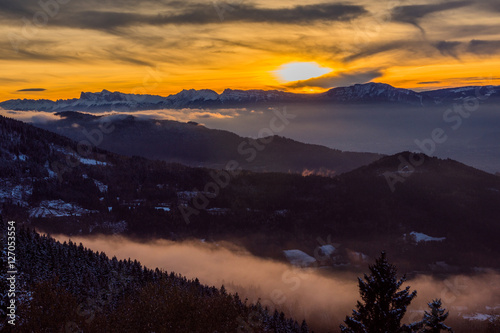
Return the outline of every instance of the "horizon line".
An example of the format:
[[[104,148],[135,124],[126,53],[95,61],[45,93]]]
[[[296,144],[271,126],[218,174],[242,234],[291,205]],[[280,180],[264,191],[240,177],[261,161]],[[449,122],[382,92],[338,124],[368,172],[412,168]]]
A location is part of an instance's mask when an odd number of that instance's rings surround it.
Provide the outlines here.
[[[246,92],[251,91],[261,91],[266,92],[275,91],[295,95],[318,95],[323,94],[333,89],[346,88],[352,87],[358,85],[365,85],[374,84],[387,85],[396,89],[409,90],[417,93],[435,91],[450,89],[455,89],[473,87],[500,87],[500,86],[490,85],[475,85],[453,86],[435,89],[423,90],[412,88],[400,88],[384,82],[368,82],[364,83],[355,83],[350,85],[325,88],[324,92],[313,92],[309,93],[305,92],[293,92],[277,89],[242,89],[224,88],[220,94],[215,90],[209,88],[205,89],[184,88],[176,93],[167,95],[127,93],[120,91],[111,91],[105,88],[100,91],[81,91],[79,97],[69,98],[60,98],[56,99],[42,98],[37,99],[31,98],[13,98],[1,101],[0,102],[1,103],[12,100],[49,100],[55,102],[61,100],[81,99],[81,94],[86,93],[97,94],[106,91],[112,93],[120,93],[126,95],[149,96],[156,96],[166,98],[176,95],[184,91],[211,91],[220,96],[222,94],[227,90],[242,91]]]

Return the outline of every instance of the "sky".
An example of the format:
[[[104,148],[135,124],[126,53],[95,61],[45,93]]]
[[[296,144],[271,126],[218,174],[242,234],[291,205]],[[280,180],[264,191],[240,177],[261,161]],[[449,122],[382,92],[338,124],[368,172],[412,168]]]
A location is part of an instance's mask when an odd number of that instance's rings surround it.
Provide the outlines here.
[[[184,89],[212,89],[221,93],[225,88],[240,89],[274,89],[306,93],[321,92],[333,87],[369,82],[383,82],[399,87],[422,90],[456,86],[500,84],[500,2],[496,0],[410,0],[352,1],[238,0],[231,1],[193,0],[85,0],[0,0],[0,101],[15,98],[78,98],[81,91],[100,91],[104,89],[129,93],[168,95]]]

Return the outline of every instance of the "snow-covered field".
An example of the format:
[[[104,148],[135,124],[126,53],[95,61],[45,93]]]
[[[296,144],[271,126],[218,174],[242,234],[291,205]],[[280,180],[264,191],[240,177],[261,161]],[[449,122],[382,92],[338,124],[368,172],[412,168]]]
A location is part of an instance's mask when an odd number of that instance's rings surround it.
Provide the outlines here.
[[[81,163],[86,165],[90,165],[97,166],[95,165],[105,166],[109,164],[106,162],[99,161],[94,159],[86,158],[83,157],[74,152],[64,148],[56,146],[53,146],[53,149],[64,154],[69,155],[76,159],[77,160]]]
[[[62,200],[47,200],[41,202],[39,206],[29,210],[30,217],[52,217],[75,216],[81,216],[85,214],[93,213],[97,213],[97,211],[88,210],[71,203],[67,203]]]
[[[441,242],[439,241],[443,241],[447,238],[445,237],[434,237],[427,235],[423,233],[412,231],[410,234],[411,237],[415,237],[414,238],[417,243],[423,242],[436,241]],[[406,233],[404,236],[406,237]]]

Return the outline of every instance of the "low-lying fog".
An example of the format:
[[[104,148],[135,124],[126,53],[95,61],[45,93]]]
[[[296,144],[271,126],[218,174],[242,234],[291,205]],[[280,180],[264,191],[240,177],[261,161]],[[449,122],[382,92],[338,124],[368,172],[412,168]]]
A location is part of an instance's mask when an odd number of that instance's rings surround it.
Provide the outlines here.
[[[142,243],[119,236],[100,236],[98,237],[71,237],[72,242],[81,243],[95,251],[103,251],[110,257],[115,256],[119,259],[136,259],[149,268],[159,267],[169,272],[176,272],[190,279],[199,278],[201,283],[218,287],[224,284],[229,291],[238,293],[242,299],[248,298],[252,303],[260,298],[263,305],[280,310],[300,321],[304,318],[308,321],[310,327],[320,332],[330,330],[337,331],[338,326],[354,307],[359,297],[356,274],[344,272],[334,273],[323,270],[299,269],[285,263],[256,257],[230,243],[209,244],[199,241],[175,242],[158,240]],[[466,314],[499,312],[500,308],[500,275],[491,272],[479,274],[473,277],[460,275],[440,279],[422,275],[407,281],[406,285],[410,285],[412,290],[417,290],[418,294],[405,318],[408,323],[420,320],[428,302],[435,298],[442,298],[444,308],[450,309],[451,317]],[[59,242],[67,241],[69,237],[60,235],[55,237]]]
[[[274,108],[282,112],[286,107],[286,112],[294,116],[278,135],[288,137],[302,142],[318,144],[341,150],[393,154],[406,150],[421,150],[428,154],[444,158],[451,158],[491,173],[500,172],[500,112],[498,106],[489,104],[473,106],[462,106],[456,110],[447,106],[425,107],[397,106],[388,104],[360,105],[318,105],[292,104]],[[183,122],[196,121],[210,128],[227,130],[246,137],[258,137],[261,130],[270,127],[270,122],[274,115],[273,111],[268,108],[260,109],[240,108],[238,109],[205,109],[159,110],[128,112],[120,112],[120,114],[130,114],[143,119],[162,119],[175,120]],[[37,123],[61,119],[52,113],[40,112],[28,112],[0,110],[0,114],[25,121]],[[435,129],[442,129],[438,142],[431,143]],[[423,149],[414,141],[424,142]]]
[[[454,159],[466,164],[492,173],[500,171],[500,110],[498,106],[490,105],[479,105],[475,111],[468,112],[463,108],[461,114],[445,106],[428,107],[424,108],[374,104],[376,105],[328,105],[322,106],[290,105],[276,108],[281,111],[286,107],[287,113],[295,116],[279,135],[291,138],[302,142],[318,144],[339,150],[393,154],[406,150],[430,150],[434,156]],[[243,113],[237,117],[224,119],[215,117],[194,120],[204,124],[208,127],[229,130],[243,136],[257,137],[260,130],[268,126],[273,113],[262,111],[251,113]],[[433,148],[429,143],[435,129],[443,129],[443,140],[438,140]],[[422,149],[414,140],[426,143]]]

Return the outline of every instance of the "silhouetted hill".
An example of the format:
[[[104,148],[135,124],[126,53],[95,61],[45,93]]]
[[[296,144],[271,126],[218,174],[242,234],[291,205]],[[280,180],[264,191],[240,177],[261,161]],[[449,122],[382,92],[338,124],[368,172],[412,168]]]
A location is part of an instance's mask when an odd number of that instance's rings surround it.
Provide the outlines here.
[[[213,168],[224,168],[229,161],[234,160],[244,169],[255,171],[302,172],[337,174],[348,171],[369,163],[381,157],[380,154],[344,152],[322,146],[306,144],[277,136],[256,140],[241,137],[228,131],[210,129],[192,122],[187,123],[165,120],[143,119],[132,116],[116,116],[102,117],[74,112],[57,113],[63,118],[58,121],[44,123],[36,125],[78,141],[89,140],[87,133],[101,133],[93,139],[103,138],[99,142],[98,147],[123,155],[143,157],[181,163],[193,166],[201,166]],[[104,133],[100,129],[102,122],[107,122],[111,131]]]
[[[1,162],[0,199],[2,214],[10,219],[53,233],[79,234],[118,233],[137,236],[146,240],[155,237],[171,239],[203,238],[210,242],[230,240],[244,246],[256,255],[284,260],[283,250],[299,249],[311,256],[313,264],[331,268],[354,267],[367,256],[375,257],[384,249],[391,252],[397,264],[406,271],[417,270],[445,271],[500,268],[500,247],[498,243],[500,206],[500,178],[451,160],[444,160],[405,152],[384,158],[336,177],[307,176],[285,173],[213,170],[204,168],[195,168],[137,157],[128,157],[97,149],[79,152],[77,142],[21,122],[0,117],[0,146]],[[334,252],[320,259],[313,256],[325,241],[333,245]]]

